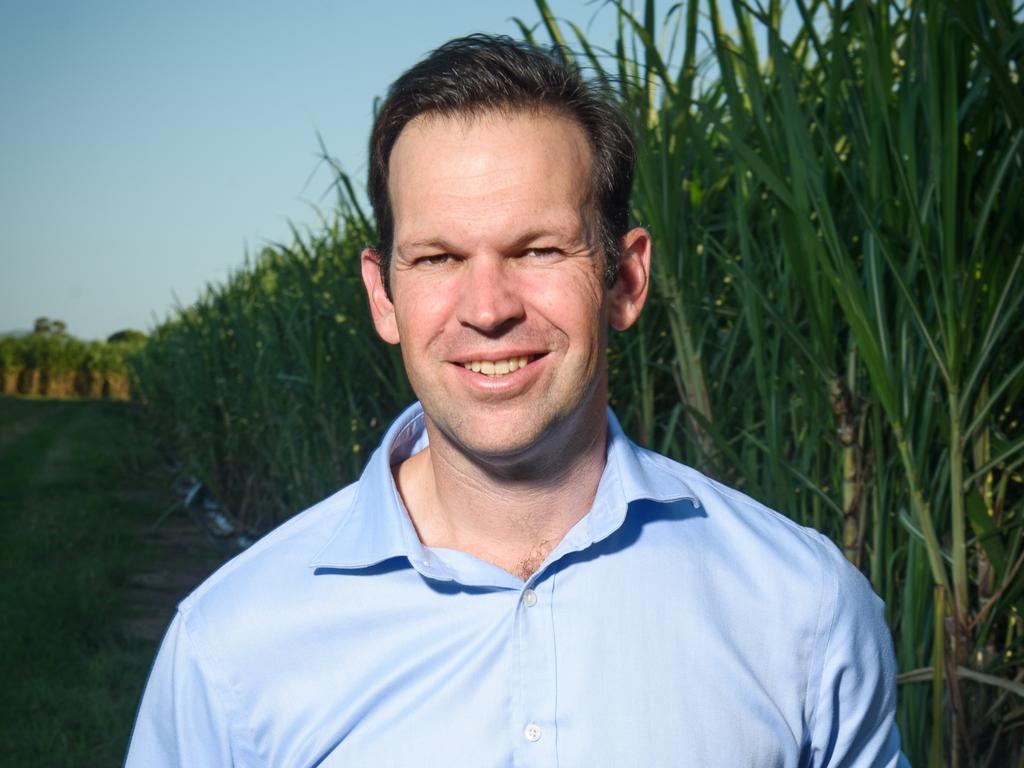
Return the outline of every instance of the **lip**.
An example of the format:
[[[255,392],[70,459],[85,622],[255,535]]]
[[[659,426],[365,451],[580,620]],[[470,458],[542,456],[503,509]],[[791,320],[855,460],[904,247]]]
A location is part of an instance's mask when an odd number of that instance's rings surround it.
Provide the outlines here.
[[[534,350],[510,348],[499,352],[491,351],[465,354],[461,354],[448,360],[448,362],[459,365],[479,361],[495,362],[520,357],[526,357],[531,358],[528,366],[548,354],[546,350]]]
[[[527,352],[513,353],[500,352],[500,355],[489,353],[476,357],[461,356],[450,361],[452,370],[457,378],[472,391],[488,395],[516,395],[529,387],[541,374],[546,364],[548,353]],[[504,360],[517,356],[527,356],[532,358],[526,366],[509,373],[500,375],[488,375],[472,371],[464,367],[464,363],[478,360],[483,361],[487,360],[491,361]]]

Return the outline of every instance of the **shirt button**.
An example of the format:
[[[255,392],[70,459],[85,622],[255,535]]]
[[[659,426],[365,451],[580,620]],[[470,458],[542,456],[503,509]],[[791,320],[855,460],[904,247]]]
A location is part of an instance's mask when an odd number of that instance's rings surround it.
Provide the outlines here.
[[[542,735],[541,729],[538,725],[531,723],[524,728],[524,735],[527,741],[531,742],[535,742],[539,741]]]
[[[537,604],[538,600],[537,593],[533,590],[528,588],[524,592],[522,598],[523,602],[527,607],[531,607]]]

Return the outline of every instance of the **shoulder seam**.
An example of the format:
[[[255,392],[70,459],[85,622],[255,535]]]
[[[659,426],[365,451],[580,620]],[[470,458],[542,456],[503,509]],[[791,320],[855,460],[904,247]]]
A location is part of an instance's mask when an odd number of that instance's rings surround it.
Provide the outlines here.
[[[299,512],[265,535],[245,550],[238,553],[219,567],[178,604],[179,609],[190,610],[192,605],[201,600],[203,595],[214,587],[237,569],[245,566],[249,559],[256,556],[263,550],[270,546],[281,536],[287,535],[307,521],[302,518],[333,501],[359,483],[351,483],[326,498]],[[330,539],[349,517],[353,505],[351,499],[338,510],[338,519],[327,538]]]
[[[229,723],[228,730],[229,738],[234,744],[236,731],[243,732],[248,742],[244,745],[245,751],[251,755],[258,757],[259,753],[256,747],[255,735],[238,715],[244,710],[237,706],[237,697],[229,681],[221,679],[216,673],[215,666],[207,658],[209,650],[208,645],[201,640],[197,633],[191,631],[190,622],[203,623],[196,610],[189,610],[187,614],[179,609],[182,621],[182,630],[187,641],[193,648],[197,665],[201,667],[203,674],[209,682],[211,690],[216,697]],[[232,706],[228,705],[226,698],[230,698]],[[260,764],[266,764],[261,759]]]
[[[813,746],[814,727],[822,694],[822,683],[824,676],[824,670],[838,613],[839,585],[839,575],[834,565],[829,559],[823,549],[823,536],[820,532],[802,529],[816,539],[814,549],[820,564],[822,577],[820,593],[818,616],[816,624],[816,638],[821,637],[827,604],[831,602],[831,614],[828,618],[827,627],[820,645],[820,652],[816,647],[806,682],[805,701],[811,701],[807,710],[808,745]],[[813,677],[816,677],[814,695],[809,699]],[[830,586],[831,600],[827,600],[826,588]]]

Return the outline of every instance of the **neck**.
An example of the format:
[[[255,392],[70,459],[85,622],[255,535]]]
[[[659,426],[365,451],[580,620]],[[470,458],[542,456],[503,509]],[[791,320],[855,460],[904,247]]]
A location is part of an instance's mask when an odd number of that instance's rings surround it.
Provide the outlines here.
[[[595,428],[571,434],[557,451],[546,451],[546,457],[527,457],[517,461],[486,463],[474,460],[442,437],[427,418],[430,446],[395,468],[395,479],[416,530],[425,546],[459,549],[494,564],[524,580],[533,573],[568,531],[590,510],[606,459],[607,423],[603,417]]]

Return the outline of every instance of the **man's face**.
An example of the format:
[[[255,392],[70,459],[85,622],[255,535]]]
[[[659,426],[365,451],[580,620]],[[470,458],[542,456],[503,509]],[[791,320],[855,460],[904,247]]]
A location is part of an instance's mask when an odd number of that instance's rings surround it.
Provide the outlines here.
[[[432,441],[440,438],[468,454],[490,462],[524,457],[544,444],[563,444],[553,436],[583,435],[603,423],[606,400],[606,323],[625,327],[635,315],[623,321],[621,302],[610,301],[602,283],[603,257],[594,251],[597,235],[587,197],[592,158],[587,139],[575,123],[553,114],[527,112],[510,116],[493,113],[471,118],[420,117],[401,132],[390,157],[389,187],[394,217],[394,248],[391,270],[391,301],[384,295],[373,252],[364,253],[363,268],[377,329],[386,341],[400,344],[410,383],[424,406]]]

